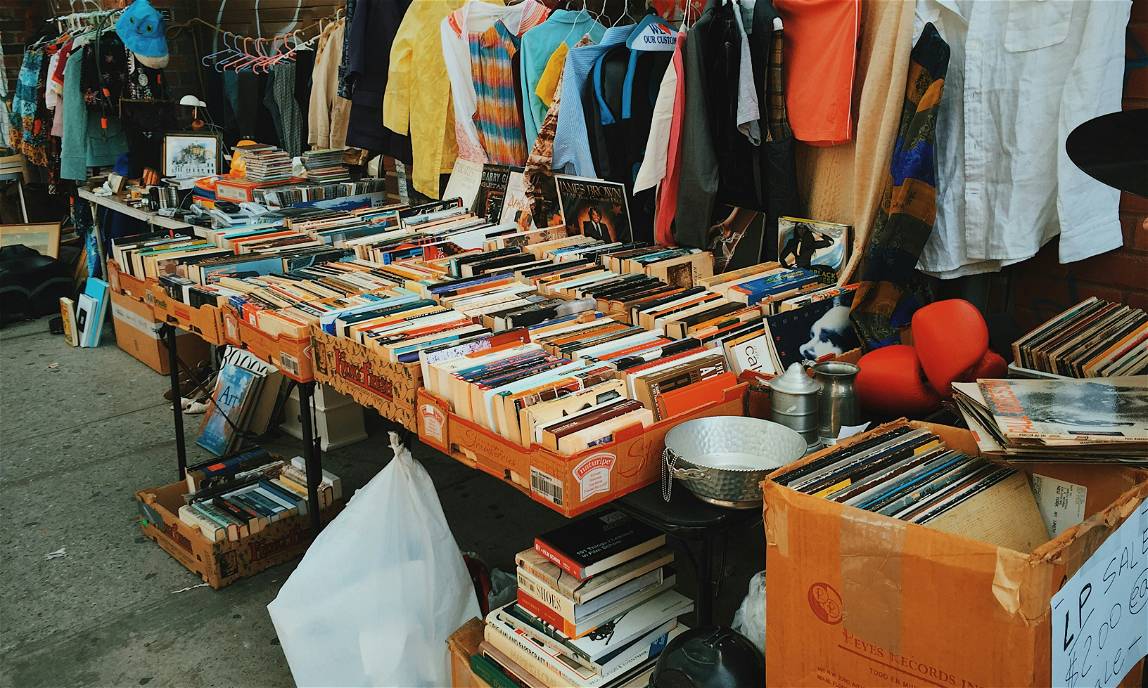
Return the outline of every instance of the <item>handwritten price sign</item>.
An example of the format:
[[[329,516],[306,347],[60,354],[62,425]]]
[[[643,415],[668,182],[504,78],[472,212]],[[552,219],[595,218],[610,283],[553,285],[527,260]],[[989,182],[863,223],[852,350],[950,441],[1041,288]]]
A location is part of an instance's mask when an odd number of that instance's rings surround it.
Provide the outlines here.
[[[1052,681],[1054,686],[1093,686],[1100,688],[1116,686],[1138,660],[1148,653],[1148,562],[1148,500],[1143,500],[1126,520],[1100,547],[1052,599]]]

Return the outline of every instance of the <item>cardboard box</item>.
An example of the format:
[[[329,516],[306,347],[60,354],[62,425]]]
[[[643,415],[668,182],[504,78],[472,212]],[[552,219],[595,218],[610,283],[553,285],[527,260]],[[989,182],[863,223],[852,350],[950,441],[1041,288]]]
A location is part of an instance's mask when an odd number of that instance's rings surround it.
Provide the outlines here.
[[[136,493],[141,516],[140,527],[143,533],[214,589],[220,589],[241,578],[253,575],[267,568],[289,561],[305,552],[314,536],[308,517],[299,515],[277,521],[255,534],[237,541],[210,542],[199,530],[183,523],[178,516],[178,507],[184,504],[183,495],[188,487],[183,481],[164,486],[142,490]],[[343,503],[337,503],[321,512],[321,520],[326,524],[340,512]]]
[[[157,284],[150,284],[146,293],[146,303],[151,307],[156,319],[176,326],[182,330],[196,334],[205,341],[214,345],[222,345],[224,341],[222,335],[222,320],[221,309],[210,305],[206,305],[196,308],[172,298]]]
[[[767,686],[1051,686],[1051,597],[1148,493],[1146,471],[1119,467],[1040,465],[1019,467],[1026,471],[1075,482],[1087,488],[1086,521],[1026,552],[878,515],[797,492],[767,479],[763,484],[766,539],[767,615],[772,630],[767,634]],[[1016,493],[1013,505],[1007,499],[978,502],[965,534],[994,521],[1022,531],[1038,527],[1045,536],[1044,524],[1028,499],[1028,511],[1018,508],[1026,500]],[[953,448],[976,454],[975,441],[967,430],[915,423],[933,429]],[[771,479],[826,454],[824,449],[770,475]],[[1124,680],[1124,685],[1140,685],[1140,663]],[[863,433],[833,447],[847,446],[871,434]]]
[[[348,339],[332,336],[315,327],[312,331],[315,378],[354,399],[358,404],[372,408],[381,415],[412,430],[417,430],[415,409],[418,389],[421,385],[421,369],[418,363],[400,364],[383,361],[368,347]]]
[[[301,383],[314,381],[313,345],[311,336],[300,338],[293,338],[280,335],[272,336],[256,328],[241,317],[231,308],[223,308],[221,312],[221,337],[224,342],[249,350],[257,357],[274,365],[287,377]]]
[[[166,342],[159,332],[160,322],[156,320],[150,307],[128,295],[112,291],[111,296],[111,307],[117,344],[119,348],[161,374],[169,374],[169,358]],[[180,332],[176,338],[179,359],[189,368],[195,368],[201,361],[210,360],[210,346],[197,336],[186,332]]]
[[[106,268],[109,286],[113,292],[125,295],[141,302],[145,301],[148,288],[148,284],[145,280],[141,280],[121,271],[116,261],[109,259],[106,263]]]
[[[447,642],[451,671],[451,688],[487,688],[488,684],[476,675],[473,671],[470,664],[470,657],[480,653],[479,646],[484,637],[484,624],[480,619],[472,618],[452,634]]]
[[[572,456],[563,456],[536,445],[528,448],[498,435],[478,424],[460,417],[451,412],[449,403],[420,388],[418,392],[417,422],[420,440],[472,467],[509,482],[536,501],[568,517],[579,515],[659,480],[665,434],[673,427],[687,420],[709,416],[744,415],[744,383],[727,389],[723,399],[698,408],[690,413],[660,421],[647,428],[635,427],[620,432],[614,441]]]

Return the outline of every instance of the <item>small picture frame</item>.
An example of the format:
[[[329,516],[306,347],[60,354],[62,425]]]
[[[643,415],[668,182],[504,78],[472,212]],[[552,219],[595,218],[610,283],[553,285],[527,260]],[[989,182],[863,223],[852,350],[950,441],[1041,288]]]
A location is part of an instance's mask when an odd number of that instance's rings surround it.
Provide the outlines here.
[[[164,177],[172,177],[181,179],[205,177],[219,174],[222,148],[220,138],[213,134],[180,134],[166,134],[164,140],[163,168],[162,172]]]
[[[37,251],[42,255],[58,259],[61,228],[61,223],[56,222],[52,223],[37,223],[0,225],[0,246],[24,245]]]

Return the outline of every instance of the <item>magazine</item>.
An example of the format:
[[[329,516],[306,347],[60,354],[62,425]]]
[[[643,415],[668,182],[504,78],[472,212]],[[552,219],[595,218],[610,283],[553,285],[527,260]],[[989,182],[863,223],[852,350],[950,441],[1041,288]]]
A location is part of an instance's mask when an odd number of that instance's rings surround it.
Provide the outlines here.
[[[562,215],[565,219],[568,233],[572,235],[579,234],[609,243],[618,242],[625,244],[633,242],[629,211],[624,184],[564,175],[555,176]]]
[[[1148,376],[1095,379],[1036,380],[1032,379],[998,379],[977,381],[986,405],[1002,435],[1009,440],[1025,439],[1040,440],[1046,445],[1056,444],[1148,442]]]
[[[850,225],[783,216],[778,219],[778,261],[785,267],[795,267],[810,268],[817,266],[828,268],[839,274],[848,261],[850,249]]]

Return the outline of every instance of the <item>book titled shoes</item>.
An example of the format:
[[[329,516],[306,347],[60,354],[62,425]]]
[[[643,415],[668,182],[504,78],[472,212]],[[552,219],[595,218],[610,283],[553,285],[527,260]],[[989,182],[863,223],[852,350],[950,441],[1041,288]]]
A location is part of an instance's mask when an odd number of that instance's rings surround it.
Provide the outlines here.
[[[535,550],[565,571],[581,581],[663,546],[666,540],[665,535],[619,511],[609,510],[587,518],[583,518],[538,536],[535,540]]]

